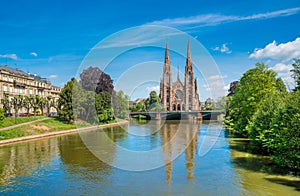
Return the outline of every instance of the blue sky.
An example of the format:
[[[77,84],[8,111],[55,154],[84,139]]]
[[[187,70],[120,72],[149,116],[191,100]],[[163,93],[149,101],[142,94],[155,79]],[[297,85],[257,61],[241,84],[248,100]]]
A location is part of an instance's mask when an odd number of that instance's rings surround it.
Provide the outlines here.
[[[160,25],[175,28],[188,34],[202,44],[211,55],[219,68],[219,72],[216,76],[210,75],[205,82],[201,79],[201,75],[197,76],[200,95],[202,101],[210,96],[207,83],[225,89],[231,81],[238,80],[247,69],[254,67],[255,62],[262,61],[279,74],[291,89],[294,85],[289,76],[289,71],[291,67],[292,59],[300,57],[300,28],[298,24],[300,20],[300,2],[295,0],[285,1],[206,1],[202,0],[170,1],[83,1],[79,2],[58,0],[46,1],[33,0],[29,1],[14,1],[2,0],[0,3],[1,7],[0,18],[0,65],[7,64],[13,67],[18,67],[31,73],[36,73],[51,80],[54,85],[61,86],[77,74],[79,68],[88,52],[102,40],[115,33],[125,29],[142,25]],[[148,61],[162,62],[164,58],[164,49],[143,48],[130,51],[114,60],[106,70],[112,77],[116,83],[119,79],[118,71],[130,68],[130,62],[137,64],[136,58],[141,56]],[[135,93],[127,91],[133,99],[140,96],[146,97],[149,90],[157,89],[158,80],[137,86]],[[183,72],[185,61],[178,55],[171,53],[171,62],[175,68],[174,73],[177,67]],[[158,64],[155,74],[159,80],[162,74]],[[196,52],[192,50],[192,58]],[[222,79],[222,84],[216,79]],[[186,50],[186,45],[181,46]]]

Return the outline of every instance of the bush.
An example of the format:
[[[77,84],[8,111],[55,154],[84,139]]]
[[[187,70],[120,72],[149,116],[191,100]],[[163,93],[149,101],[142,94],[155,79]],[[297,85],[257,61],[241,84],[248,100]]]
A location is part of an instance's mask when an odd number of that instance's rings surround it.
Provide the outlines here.
[[[300,170],[300,101],[299,103],[300,97],[300,91],[296,91],[288,98],[286,106],[278,112],[273,121],[271,129],[273,135],[277,137],[268,140],[263,144],[272,150],[271,154],[274,161],[281,166],[286,167],[293,169]]]
[[[285,104],[286,93],[277,92],[273,92],[275,93],[270,94],[266,100],[264,100],[264,101],[259,109],[254,115],[248,127],[247,128],[251,142],[254,146],[254,150],[261,153],[265,154],[266,153],[270,153],[271,151],[270,147],[272,146],[271,143],[273,143],[276,136],[271,130],[271,127],[273,123],[273,120],[274,116],[278,115],[279,110],[283,108]]]

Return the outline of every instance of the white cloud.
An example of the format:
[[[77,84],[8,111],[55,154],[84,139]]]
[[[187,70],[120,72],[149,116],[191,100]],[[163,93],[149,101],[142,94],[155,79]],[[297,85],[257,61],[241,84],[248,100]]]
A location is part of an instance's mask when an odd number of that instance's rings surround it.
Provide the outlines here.
[[[47,77],[49,78],[57,78],[59,76],[57,75],[53,74],[49,76]]]
[[[209,76],[206,81],[206,84],[203,85],[204,89],[210,93],[211,93],[211,97],[221,97],[226,95],[228,89],[226,85],[224,83],[223,79],[228,77],[226,76],[228,75],[221,76],[223,75],[211,75],[213,76]]]
[[[264,47],[266,48],[260,49],[256,48],[253,53],[248,57],[252,58],[261,59],[265,58],[269,58],[282,61],[288,61],[293,59],[294,58],[299,58],[300,56],[300,38],[297,38],[293,41],[291,41],[286,43],[282,43],[278,45],[277,45],[276,41],[274,41],[266,46]]]
[[[156,92],[160,90],[160,86],[158,85],[156,86],[146,87],[146,89],[148,92],[155,91],[156,91]]]
[[[30,55],[36,57],[39,55],[35,52],[31,52]]]
[[[209,76],[208,79],[210,81],[223,79],[229,77],[226,75],[221,76],[223,75],[211,75],[213,76]]]
[[[294,83],[294,79],[291,76],[292,73],[289,71],[294,67],[290,64],[279,63],[277,64],[273,67],[269,68],[271,69],[278,73],[278,75],[284,82],[285,83],[288,85],[292,85],[293,87]]]
[[[219,14],[206,14],[188,17],[175,18],[171,19],[165,19],[149,23],[149,24],[158,25],[170,26],[177,27],[182,27],[193,26],[193,28],[196,28],[206,26],[215,26],[224,23],[239,21],[251,20],[266,19],[280,17],[288,16],[296,14],[300,11],[300,7],[295,7],[297,8],[292,8],[288,9],[275,11],[271,12],[257,14],[246,16],[223,15]]]
[[[223,43],[221,47],[216,46],[218,47],[213,48],[214,51],[221,51],[219,52],[229,54],[233,52],[228,48],[227,43],[224,43],[224,45]]]
[[[19,59],[18,58],[16,54],[3,54],[5,55],[0,54],[0,58],[7,58],[15,60]]]

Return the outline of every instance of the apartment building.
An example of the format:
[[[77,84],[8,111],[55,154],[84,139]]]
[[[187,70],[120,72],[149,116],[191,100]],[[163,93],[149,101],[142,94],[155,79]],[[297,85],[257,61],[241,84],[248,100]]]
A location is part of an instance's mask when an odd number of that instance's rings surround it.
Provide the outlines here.
[[[56,101],[59,97],[59,94],[61,90],[58,86],[52,86],[50,81],[46,78],[43,78],[35,74],[27,73],[17,68],[13,68],[6,65],[0,65],[0,99],[3,99],[6,94],[11,98],[16,95],[28,96],[32,96],[39,95],[45,98],[49,96]],[[56,112],[53,107],[50,112]]]

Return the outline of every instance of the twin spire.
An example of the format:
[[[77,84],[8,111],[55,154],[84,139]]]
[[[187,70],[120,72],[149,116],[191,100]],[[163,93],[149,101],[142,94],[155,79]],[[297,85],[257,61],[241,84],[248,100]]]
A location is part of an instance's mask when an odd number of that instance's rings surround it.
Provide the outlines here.
[[[191,67],[192,69],[192,61],[190,49],[190,41],[188,41],[187,53],[186,62],[186,70],[187,68],[187,67]],[[171,65],[170,60],[168,45],[168,41],[166,41],[166,45],[165,58],[165,63],[164,61],[165,66],[169,66]],[[179,67],[178,65],[178,70],[177,79],[180,80],[179,75]],[[171,68],[172,67],[168,68],[171,69]]]

